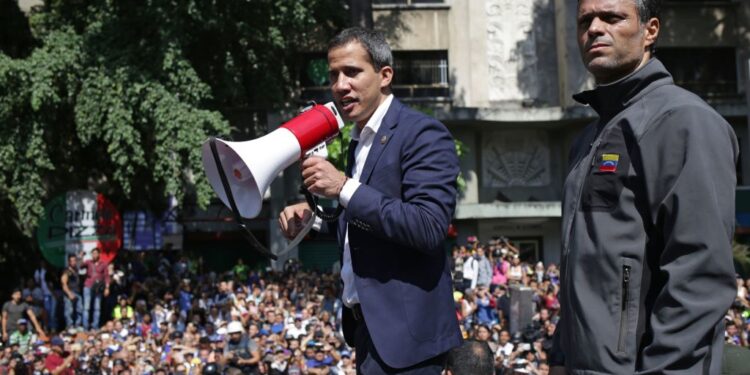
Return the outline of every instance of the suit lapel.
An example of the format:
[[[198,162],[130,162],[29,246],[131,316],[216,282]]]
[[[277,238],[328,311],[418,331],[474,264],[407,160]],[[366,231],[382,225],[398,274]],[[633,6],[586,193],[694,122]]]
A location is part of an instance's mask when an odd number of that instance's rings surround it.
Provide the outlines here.
[[[385,116],[377,133],[373,139],[372,145],[370,149],[362,172],[360,176],[359,181],[363,183],[367,183],[372,173],[374,168],[384,149],[388,144],[398,122],[400,112],[403,106],[397,99],[393,98],[390,106]]]

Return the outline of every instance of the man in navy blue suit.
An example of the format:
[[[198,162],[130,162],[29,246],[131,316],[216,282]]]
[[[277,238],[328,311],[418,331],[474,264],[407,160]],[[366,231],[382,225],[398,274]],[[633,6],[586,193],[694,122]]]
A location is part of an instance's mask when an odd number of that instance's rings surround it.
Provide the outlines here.
[[[443,244],[456,202],[456,179],[459,167],[453,138],[443,124],[402,104],[390,92],[394,73],[392,53],[382,34],[361,28],[352,28],[343,31],[328,44],[329,75],[334,99],[344,118],[355,123],[346,171],[339,171],[325,159],[312,157],[302,161],[302,174],[305,186],[313,193],[337,200],[346,209],[340,219],[328,228],[336,231],[342,253],[343,311],[343,329],[347,343],[355,347],[358,372],[364,374],[440,374],[444,364],[445,353],[462,342],[454,307],[448,259]],[[299,232],[302,222],[310,216],[310,208],[305,202],[287,207],[280,215],[279,223],[283,232],[291,239]]]

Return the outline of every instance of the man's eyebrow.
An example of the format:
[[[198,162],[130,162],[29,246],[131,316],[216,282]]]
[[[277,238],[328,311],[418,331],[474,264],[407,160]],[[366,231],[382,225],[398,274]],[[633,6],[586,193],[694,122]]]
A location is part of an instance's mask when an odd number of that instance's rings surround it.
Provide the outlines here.
[[[619,11],[611,10],[602,10],[600,11],[592,11],[581,14],[580,13],[577,20],[589,19],[597,17],[601,18],[614,16],[617,17],[626,18],[628,13]]]

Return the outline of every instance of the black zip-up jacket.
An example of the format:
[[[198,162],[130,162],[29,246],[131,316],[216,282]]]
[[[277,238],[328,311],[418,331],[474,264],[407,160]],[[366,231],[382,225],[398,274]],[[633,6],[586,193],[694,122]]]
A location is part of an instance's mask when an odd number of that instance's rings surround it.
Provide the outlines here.
[[[734,228],[737,140],[732,128],[717,112],[695,95],[674,85],[672,78],[659,60],[653,59],[642,68],[619,81],[576,95],[575,99],[592,107],[601,118],[586,128],[571,151],[570,170],[564,186],[562,237],[561,318],[556,336],[569,374],[719,374],[723,342],[723,317],[736,296],[731,246]]]

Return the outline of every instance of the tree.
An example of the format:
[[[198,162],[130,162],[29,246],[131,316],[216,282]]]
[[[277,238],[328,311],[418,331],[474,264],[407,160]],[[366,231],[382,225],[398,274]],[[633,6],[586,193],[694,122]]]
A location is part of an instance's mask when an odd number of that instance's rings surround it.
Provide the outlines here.
[[[106,194],[119,208],[149,208],[157,211],[165,205],[168,196],[203,207],[214,197],[202,171],[200,146],[209,135],[225,136],[234,135],[255,136],[268,109],[288,106],[296,90],[295,64],[299,51],[318,49],[348,18],[342,0],[258,0],[213,2],[197,0],[180,1],[154,0],[141,2],[49,0],[25,18],[13,0],[2,0],[3,22],[0,26],[0,166],[1,248],[30,250],[34,230],[46,199],[70,189],[90,189]],[[246,114],[242,124],[233,124],[226,119],[239,110]],[[7,35],[30,35],[24,43]]]

